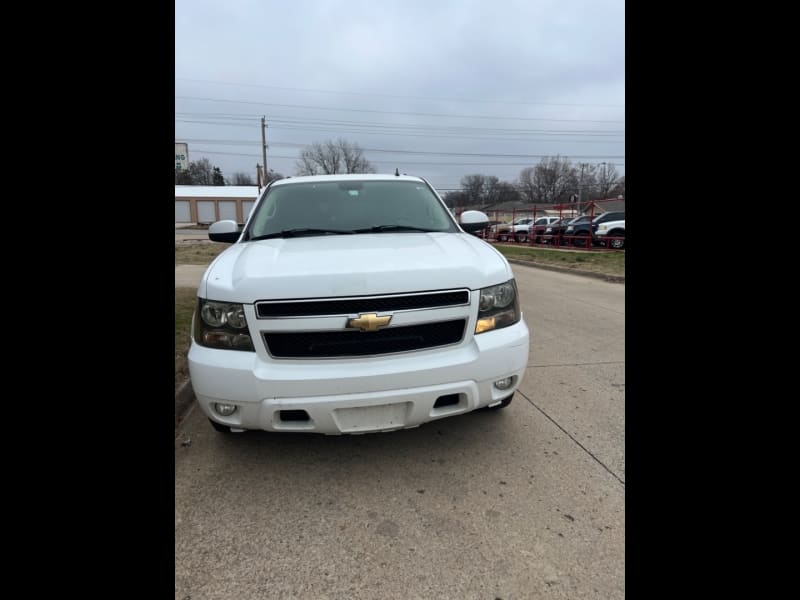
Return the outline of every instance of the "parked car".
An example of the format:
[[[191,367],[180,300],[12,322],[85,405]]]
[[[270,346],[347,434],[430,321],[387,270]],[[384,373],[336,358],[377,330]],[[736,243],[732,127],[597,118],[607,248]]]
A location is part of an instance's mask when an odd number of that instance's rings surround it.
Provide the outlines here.
[[[518,242],[525,243],[529,240],[531,228],[538,226],[544,226],[558,220],[558,217],[552,216],[540,216],[535,219],[531,217],[526,217],[518,219],[511,224],[505,227],[499,226],[497,236],[498,241],[506,241],[513,239]]]
[[[543,243],[543,236],[549,226],[559,222],[560,218],[553,216],[551,217],[542,217],[538,219],[530,229],[528,233],[528,239],[532,239],[534,243]]]
[[[625,219],[614,221],[608,221],[599,225],[595,235],[598,244],[616,249],[621,249],[625,248]],[[621,237],[623,239],[617,239]]]
[[[522,243],[527,243],[532,237],[532,231],[537,228],[546,228],[546,226],[558,220],[558,217],[552,216],[542,216],[525,224],[521,224],[519,227],[515,228],[515,241]]]
[[[568,243],[576,247],[588,247],[589,240],[592,240],[593,234],[601,223],[614,220],[624,219],[626,213],[622,212],[612,212],[610,211],[596,216],[590,220],[579,220],[569,225],[563,234],[567,237]]]
[[[471,232],[475,235],[479,237],[494,237],[495,232],[497,227],[501,225],[506,225],[502,222],[497,220],[490,220],[485,228]]]
[[[551,244],[558,246],[563,246],[569,244],[568,239],[564,237],[566,234],[566,229],[571,225],[584,221],[588,222],[591,217],[585,216],[578,216],[580,217],[563,218],[550,226],[546,228],[544,235],[542,237],[544,243]]]
[[[498,409],[509,405],[527,370],[530,333],[522,315],[514,276],[508,261],[495,248],[467,233],[487,227],[487,214],[465,210],[458,225],[433,187],[420,177],[370,174],[295,177],[272,181],[262,192],[242,230],[233,220],[218,221],[209,228],[210,241],[232,243],[211,263],[200,281],[188,362],[196,401],[215,429],[224,433],[256,430],[334,434],[397,430],[487,407]]]
[[[515,233],[523,230],[527,232],[527,227],[534,219],[526,217],[524,218],[520,218],[514,221],[510,224],[506,224],[505,226],[498,226],[497,233],[497,240],[503,242],[507,241],[515,237]]]

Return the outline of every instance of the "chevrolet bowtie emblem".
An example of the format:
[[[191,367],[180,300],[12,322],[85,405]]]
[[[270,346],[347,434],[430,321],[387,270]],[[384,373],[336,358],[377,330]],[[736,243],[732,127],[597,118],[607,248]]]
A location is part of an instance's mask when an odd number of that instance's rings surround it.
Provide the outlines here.
[[[378,317],[376,313],[369,313],[365,314],[359,314],[358,318],[349,319],[347,323],[347,328],[356,328],[362,331],[377,331],[379,328],[387,326],[391,320],[392,316],[386,316]]]

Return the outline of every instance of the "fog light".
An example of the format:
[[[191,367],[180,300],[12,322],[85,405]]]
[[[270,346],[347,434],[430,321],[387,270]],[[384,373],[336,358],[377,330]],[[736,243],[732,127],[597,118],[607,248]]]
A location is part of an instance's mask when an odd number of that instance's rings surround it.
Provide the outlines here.
[[[512,376],[494,382],[495,387],[500,390],[505,390],[511,387],[512,383],[513,385],[514,377]]]
[[[214,403],[213,406],[214,410],[221,416],[229,416],[233,414],[237,409],[237,405],[218,403]]]

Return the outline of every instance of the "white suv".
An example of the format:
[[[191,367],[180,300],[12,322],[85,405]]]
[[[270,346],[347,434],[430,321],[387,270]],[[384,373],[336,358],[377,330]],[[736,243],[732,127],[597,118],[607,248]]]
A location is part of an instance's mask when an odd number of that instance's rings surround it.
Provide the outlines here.
[[[597,240],[603,244],[615,249],[621,249],[625,248],[625,220],[608,221],[600,224],[595,234]]]
[[[529,331],[522,317],[516,285],[508,261],[490,245],[467,232],[487,227],[487,215],[477,211],[464,212],[460,227],[429,183],[419,177],[382,175],[337,175],[289,178],[272,182],[262,193],[242,231],[234,221],[219,221],[208,229],[212,241],[235,242],[212,262],[200,282],[189,359],[191,380],[198,403],[217,430],[225,432],[252,429],[340,434],[400,429],[485,407],[507,407],[524,376],[529,354]]]

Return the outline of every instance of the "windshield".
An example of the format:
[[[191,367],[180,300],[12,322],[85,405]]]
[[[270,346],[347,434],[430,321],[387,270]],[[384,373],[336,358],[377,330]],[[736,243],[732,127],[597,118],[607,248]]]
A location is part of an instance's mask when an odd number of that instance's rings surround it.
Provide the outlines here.
[[[592,222],[595,223],[606,221],[619,220],[624,220],[624,213],[618,212],[608,212],[610,213],[605,213],[595,216]]]
[[[272,186],[251,219],[245,239],[350,233],[368,233],[428,231],[457,232],[457,228],[438,199],[424,182],[381,180],[350,181],[302,182]]]

